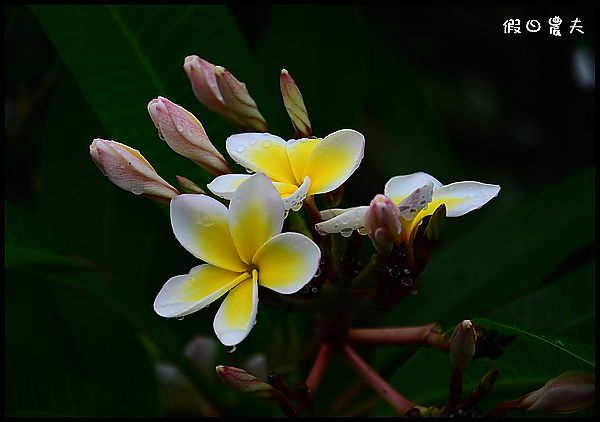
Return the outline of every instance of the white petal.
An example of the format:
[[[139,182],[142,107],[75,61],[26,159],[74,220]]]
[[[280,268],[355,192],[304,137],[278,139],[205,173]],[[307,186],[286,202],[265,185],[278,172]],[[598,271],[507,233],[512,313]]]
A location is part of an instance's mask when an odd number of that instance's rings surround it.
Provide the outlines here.
[[[233,194],[240,184],[248,179],[252,175],[234,174],[226,174],[217,177],[210,182],[207,187],[211,192],[218,196],[231,201]]]
[[[231,290],[221,305],[214,319],[213,327],[218,339],[226,346],[233,346],[238,344],[247,337],[255,322],[258,308],[258,294],[257,271],[254,269],[252,278],[241,283]]]
[[[205,195],[191,194],[183,194],[177,196],[171,201],[170,210],[172,228],[176,237],[182,246],[195,256],[215,266],[233,271],[245,271],[247,267],[239,256],[231,235],[229,225],[229,211],[225,206],[216,200]]]
[[[430,181],[413,192],[398,204],[398,209],[401,217],[409,221],[413,220],[417,214],[427,206],[432,200],[434,188],[432,182]]]
[[[341,233],[345,235],[351,234],[353,230],[357,230],[362,234],[367,234],[364,231],[364,216],[369,206],[361,206],[359,207],[352,208],[339,215],[328,220],[316,224],[315,227],[320,234],[324,235],[334,233]]]
[[[442,186],[441,182],[429,174],[422,172],[417,172],[412,174],[392,177],[386,184],[384,190],[384,194],[393,200],[395,204],[399,204],[404,199],[417,189],[432,181],[434,189]]]
[[[258,270],[258,277],[260,285],[280,293],[287,294],[295,293],[303,287],[314,277],[319,266],[321,254],[319,247],[310,239],[303,234],[291,232],[287,232],[275,236],[265,243],[252,259]]]
[[[325,221],[335,217],[342,214],[347,211],[354,208],[347,208],[343,209],[339,208],[334,208],[330,209],[324,210],[319,213],[322,220]]]
[[[284,203],[284,207],[286,210],[293,209],[294,211],[298,211],[302,205],[305,198],[311,186],[311,182],[308,176],[304,178],[304,180],[300,187],[293,193],[287,197],[283,198]]]
[[[288,158],[286,141],[279,137],[268,133],[241,133],[230,136],[226,141],[226,148],[231,157],[239,164],[252,171],[265,174],[274,181],[297,184]]]
[[[446,206],[447,217],[457,217],[479,208],[499,194],[500,189],[500,185],[482,183],[473,181],[462,181],[453,183],[442,187],[435,190],[432,203],[439,204],[444,203]]]
[[[250,263],[256,251],[269,239],[282,231],[284,218],[284,204],[279,193],[268,177],[260,172],[250,177],[238,187],[231,200],[229,211],[229,226],[239,255],[244,262]]]
[[[187,315],[205,307],[214,301],[241,282],[251,276],[247,273],[239,273],[226,270],[207,264],[203,264],[192,268],[189,274],[172,277],[163,285],[154,302],[154,309],[156,313],[164,317],[179,317]]]

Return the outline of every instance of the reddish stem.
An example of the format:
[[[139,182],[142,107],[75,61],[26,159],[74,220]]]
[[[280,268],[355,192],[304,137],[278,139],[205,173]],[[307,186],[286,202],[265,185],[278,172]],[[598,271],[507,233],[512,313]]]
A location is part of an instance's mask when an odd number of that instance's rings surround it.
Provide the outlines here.
[[[329,344],[324,341],[321,345],[310,372],[307,378],[305,383],[308,389],[308,393],[310,397],[314,394],[318,387],[328,364],[331,356],[331,348]]]
[[[363,329],[349,329],[347,340],[351,343],[356,344],[385,345],[405,345],[428,346],[448,350],[449,345],[446,336],[441,331],[439,326],[435,323],[431,323],[423,326],[409,327],[385,328]]]
[[[356,353],[350,345],[344,343],[343,352],[345,357],[356,372],[389,404],[394,408],[398,414],[402,415],[412,408],[415,404],[404,397],[390,385],[369,365]]]

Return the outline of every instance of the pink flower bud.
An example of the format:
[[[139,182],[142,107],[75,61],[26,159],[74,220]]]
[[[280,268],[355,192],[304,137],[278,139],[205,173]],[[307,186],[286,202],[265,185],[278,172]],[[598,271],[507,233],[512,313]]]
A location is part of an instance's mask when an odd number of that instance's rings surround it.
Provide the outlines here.
[[[466,369],[472,357],[475,353],[477,336],[474,326],[470,320],[463,320],[455,329],[450,340],[450,350],[451,364],[453,368],[463,371]]]
[[[216,371],[221,380],[228,386],[233,389],[244,394],[257,398],[266,399],[274,399],[280,393],[272,386],[264,382],[258,378],[250,374],[242,369],[230,366],[220,365],[216,367]]]
[[[265,132],[268,128],[265,120],[259,111],[257,105],[250,95],[245,85],[239,81],[226,69],[220,66],[215,66],[215,73],[219,90],[223,98],[225,104],[234,114],[243,127],[248,130],[258,132]]]
[[[391,199],[384,195],[377,194],[371,202],[364,216],[364,226],[376,249],[381,253],[387,253],[391,251],[394,241],[401,231],[401,225],[399,219],[399,213],[397,208]]]
[[[185,72],[191,84],[194,94],[201,103],[211,110],[227,119],[237,126],[242,126],[238,120],[233,112],[226,106],[221,93],[219,89],[215,73],[215,65],[195,55],[185,57],[184,68]]]
[[[206,192],[200,187],[196,184],[190,180],[182,176],[177,175],[176,177],[178,184],[182,191],[182,192],[192,194],[206,194]]]
[[[159,176],[147,160],[136,150],[126,145],[114,141],[99,139],[94,139],[89,148],[92,160],[103,174],[108,177],[110,181],[122,189],[129,191],[137,195],[143,195],[151,199],[168,204],[173,197],[179,194],[176,189]]]
[[[182,107],[173,103],[166,98],[161,97],[152,100],[148,105],[148,112],[158,131],[159,135],[174,151],[183,156],[190,159],[210,173],[215,176],[231,172],[224,158],[210,141],[203,127],[196,117]]]
[[[523,398],[519,407],[527,412],[531,411],[535,411],[559,413],[570,413],[582,410],[595,404],[595,376],[591,374],[580,371],[568,371],[549,381],[541,388],[529,394]]]
[[[280,76],[280,88],[283,99],[284,105],[291,120],[296,133],[296,138],[304,138],[312,136],[312,130],[307,111],[300,91],[294,80],[286,69],[282,69]]]

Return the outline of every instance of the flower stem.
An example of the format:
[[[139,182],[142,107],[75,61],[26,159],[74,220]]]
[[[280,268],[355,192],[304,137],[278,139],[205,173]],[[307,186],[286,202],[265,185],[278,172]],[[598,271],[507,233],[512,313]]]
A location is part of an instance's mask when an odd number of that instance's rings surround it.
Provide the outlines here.
[[[350,329],[348,333],[348,342],[355,344],[386,345],[408,345],[425,346],[448,350],[448,340],[436,322],[422,326],[410,327],[385,328],[363,329]]]
[[[343,348],[343,353],[349,363],[358,374],[391,406],[395,409],[398,414],[403,415],[412,408],[415,404],[404,397],[390,385],[369,365],[356,353],[350,345],[344,343]]]
[[[521,400],[517,399],[513,400],[504,401],[498,404],[486,417],[498,417],[502,416],[511,410],[515,410],[519,409],[519,405],[521,404]]]
[[[323,342],[321,345],[316,357],[314,363],[308,376],[305,383],[308,388],[308,393],[311,398],[316,391],[331,357],[331,347],[327,342]]]

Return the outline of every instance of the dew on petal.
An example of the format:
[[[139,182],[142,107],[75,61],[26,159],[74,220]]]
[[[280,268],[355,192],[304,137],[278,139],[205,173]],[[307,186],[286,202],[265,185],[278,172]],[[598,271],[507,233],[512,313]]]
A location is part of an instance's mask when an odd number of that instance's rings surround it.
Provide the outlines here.
[[[340,231],[340,232],[343,237],[350,237],[352,235],[353,229],[351,228],[345,228]]]
[[[301,208],[303,204],[302,202],[298,202],[300,203],[296,203],[292,205],[291,209],[294,211],[299,211]]]
[[[230,347],[229,346],[226,350],[228,354],[229,353],[231,354],[235,352],[236,351],[236,347],[235,345]]]
[[[144,192],[144,188],[143,185],[139,184],[136,184],[131,186],[131,192],[136,195],[140,195]]]
[[[239,154],[240,153],[244,152],[245,149],[243,145],[242,147],[241,145],[237,147],[236,150]]]
[[[262,141],[262,147],[267,148],[269,148],[271,145],[271,141],[267,140],[263,140],[265,141]]]

